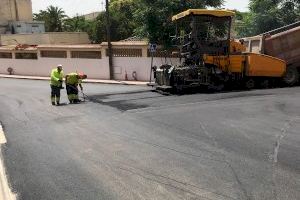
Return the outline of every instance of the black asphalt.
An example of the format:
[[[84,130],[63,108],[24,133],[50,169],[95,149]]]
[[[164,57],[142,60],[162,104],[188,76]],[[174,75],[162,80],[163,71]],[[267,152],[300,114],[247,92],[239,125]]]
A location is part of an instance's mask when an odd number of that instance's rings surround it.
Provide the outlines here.
[[[164,96],[150,91],[151,88],[140,86],[85,84],[85,92],[89,97],[89,101],[76,105],[65,105],[58,107],[50,105],[50,89],[48,81],[37,81],[6,79],[0,79],[0,121],[2,122],[8,143],[2,146],[2,150],[10,184],[20,199],[29,200],[86,200],[111,199],[115,200],[148,199],[165,200],[170,199],[231,200],[300,200],[300,88],[289,88],[210,94],[197,94]],[[67,103],[65,91],[61,102]]]

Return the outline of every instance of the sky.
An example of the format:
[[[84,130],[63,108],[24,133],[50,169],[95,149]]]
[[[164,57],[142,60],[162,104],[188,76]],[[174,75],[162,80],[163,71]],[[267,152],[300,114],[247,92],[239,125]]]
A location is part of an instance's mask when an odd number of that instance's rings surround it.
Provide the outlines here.
[[[240,11],[248,11],[248,8],[249,0],[226,0],[226,2],[224,6],[225,8],[230,9],[236,9]]]
[[[33,12],[35,13],[39,11],[40,10],[44,10],[50,5],[52,5],[60,7],[65,11],[68,16],[74,16],[77,14],[86,14],[97,11],[102,10],[104,5],[104,4],[101,3],[106,1],[104,0],[32,0],[33,8]],[[222,7],[229,9],[236,9],[240,11],[247,11],[248,7],[249,0],[225,0],[226,2],[224,6]]]

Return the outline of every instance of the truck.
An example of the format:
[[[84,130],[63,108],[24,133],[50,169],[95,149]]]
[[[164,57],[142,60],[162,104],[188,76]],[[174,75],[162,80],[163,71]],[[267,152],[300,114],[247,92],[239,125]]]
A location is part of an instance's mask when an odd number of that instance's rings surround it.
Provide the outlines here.
[[[281,80],[286,75],[286,62],[282,59],[261,53],[247,52],[242,39],[240,41],[232,39],[232,23],[234,19],[235,13],[231,11],[225,10],[189,9],[172,17],[172,21],[176,24],[176,31],[175,36],[172,36],[172,40],[178,51],[174,53],[179,55],[180,64],[174,65],[166,64],[155,68],[156,86],[156,90],[169,90],[181,93],[185,88],[203,88],[203,87],[216,90],[222,90],[226,87],[245,87],[249,89],[253,88],[258,84],[263,84],[267,85],[270,82]]]
[[[286,61],[287,65],[287,69],[284,78],[284,83],[290,86],[295,85],[299,83],[300,69],[300,21],[295,23],[270,31],[254,37],[243,38],[244,43],[247,52],[251,52],[256,53],[263,54],[279,58]]]

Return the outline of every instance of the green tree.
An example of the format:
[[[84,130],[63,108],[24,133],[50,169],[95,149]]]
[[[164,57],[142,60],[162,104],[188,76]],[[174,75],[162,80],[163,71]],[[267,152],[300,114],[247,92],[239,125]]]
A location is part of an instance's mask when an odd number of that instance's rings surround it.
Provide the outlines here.
[[[86,20],[85,17],[76,15],[78,16],[76,16],[72,18],[68,18],[63,21],[63,31],[70,32],[87,32],[92,43],[95,43],[97,39],[96,22],[95,20]]]
[[[134,30],[137,26],[137,24],[135,21],[133,13],[137,8],[136,0],[111,0],[109,10],[110,8],[111,22],[111,37],[112,41],[116,41],[128,38],[129,37],[133,36]],[[94,37],[95,42],[99,42],[106,41],[106,37],[107,33],[106,30],[106,19],[105,12],[101,12],[98,16],[95,22],[95,26],[93,31]]]
[[[78,16],[78,15],[72,18],[68,18],[64,20],[63,25],[63,29],[64,31],[73,32],[87,32],[87,29],[88,31],[90,25],[90,21],[86,20],[83,16]]]
[[[235,35],[236,38],[238,38],[250,36],[255,35],[254,31],[252,27],[253,26],[252,19],[253,19],[251,13],[249,12],[243,12],[235,11],[236,13],[236,17],[234,25]]]
[[[138,6],[134,14],[137,21],[137,27],[134,33],[139,36],[149,38],[150,42],[154,42],[166,45],[166,46],[170,45],[170,35],[174,34],[174,30],[175,28],[171,21],[172,14],[173,15],[190,8],[220,7],[223,3],[223,0],[205,0],[201,1],[197,0],[137,0]]]
[[[94,40],[96,43],[100,43],[104,41],[106,41],[106,34],[107,36],[106,27],[106,19],[105,12],[101,12],[96,19],[94,23],[94,28],[92,32],[93,37],[94,35]]]
[[[89,24],[87,29],[86,32],[87,32],[92,43],[100,43],[100,41],[98,39],[97,21],[95,20],[91,21],[88,21],[88,25]]]
[[[132,36],[134,32],[134,30],[137,26],[133,13],[137,9],[137,5],[136,0],[112,0],[110,4],[110,8],[112,19],[113,38],[116,40],[125,39]]]
[[[39,13],[34,14],[34,20],[40,21],[44,21],[45,23],[45,28],[47,32],[62,32],[63,30],[63,22],[64,20],[67,16],[64,11],[60,8],[52,6],[50,6],[45,10],[40,10]]]
[[[249,6],[251,11],[243,16],[242,25],[237,29],[240,36],[248,36],[260,34],[269,31],[295,22],[300,20],[300,0],[250,0]]]

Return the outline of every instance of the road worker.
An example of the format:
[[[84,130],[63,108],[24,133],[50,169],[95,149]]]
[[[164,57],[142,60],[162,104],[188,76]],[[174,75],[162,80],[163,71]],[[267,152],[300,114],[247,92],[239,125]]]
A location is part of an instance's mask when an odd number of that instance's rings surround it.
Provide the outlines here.
[[[67,93],[70,104],[77,103],[81,102],[80,101],[78,95],[78,85],[80,88],[82,92],[83,90],[82,84],[82,80],[87,78],[87,75],[75,73],[74,72],[72,73],[67,74],[65,78],[66,86]]]
[[[51,79],[50,83],[51,89],[51,101],[52,105],[60,105],[60,91],[62,88],[63,76],[64,78],[63,72],[62,65],[61,64],[57,65],[57,68],[53,69],[51,72]]]

